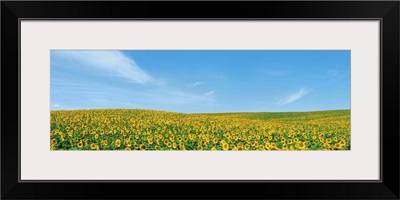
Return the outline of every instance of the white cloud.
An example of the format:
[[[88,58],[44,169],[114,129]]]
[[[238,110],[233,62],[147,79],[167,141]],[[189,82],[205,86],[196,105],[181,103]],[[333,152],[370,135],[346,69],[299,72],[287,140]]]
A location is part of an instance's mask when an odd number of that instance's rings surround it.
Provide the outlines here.
[[[126,55],[119,51],[107,51],[99,50],[83,51],[79,50],[71,51],[67,50],[67,51],[62,50],[62,51],[57,50],[52,52],[52,55],[77,62],[82,63],[82,67],[87,66],[98,69],[103,70],[115,76],[122,77],[131,81],[135,83],[143,84],[156,81],[152,77],[138,66],[134,60]]]
[[[206,96],[207,97],[212,95],[216,92],[214,91],[210,91],[206,93],[202,96]]]
[[[301,98],[310,92],[310,90],[308,90],[305,88],[301,88],[299,91],[277,102],[277,105],[285,105],[295,101]]]
[[[61,106],[58,104],[52,104],[52,107],[56,107],[57,108]]]
[[[193,87],[205,84],[205,82],[196,82],[192,84],[191,84],[187,87],[190,87],[188,88]]]

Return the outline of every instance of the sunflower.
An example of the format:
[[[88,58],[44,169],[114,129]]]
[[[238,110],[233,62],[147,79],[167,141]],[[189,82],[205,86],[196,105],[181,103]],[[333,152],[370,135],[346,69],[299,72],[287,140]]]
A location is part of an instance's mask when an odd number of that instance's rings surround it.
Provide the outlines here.
[[[327,138],[326,141],[327,143],[331,143],[332,141],[332,139],[331,138]]]
[[[323,146],[329,148],[332,146],[330,144],[325,142],[324,144],[323,142]]]
[[[155,148],[155,150],[160,150],[161,149],[160,146],[156,145]]]
[[[103,146],[107,146],[108,145],[108,141],[105,139],[104,138],[101,142],[102,147]]]
[[[83,144],[81,140],[77,145],[79,149],[80,147],[82,149],[83,148]]]
[[[127,147],[131,147],[131,141],[129,140],[125,140],[125,144]]]
[[[179,148],[182,150],[186,150],[186,148],[184,144],[182,143],[180,143]]]
[[[298,141],[297,146],[299,149],[304,149],[305,147],[304,143],[303,142],[299,142]]]
[[[153,144],[153,141],[151,137],[149,140],[148,138],[148,142],[150,145]]]
[[[125,150],[128,151],[132,149],[130,147],[126,147]]]
[[[143,144],[141,145],[140,146],[140,150],[146,150],[146,146]]]
[[[120,147],[121,146],[121,142],[120,139],[117,139],[115,142],[116,147]]]
[[[213,144],[217,144],[218,143],[218,139],[216,138],[213,139]]]
[[[57,144],[57,140],[56,139],[52,139],[51,142],[52,146],[53,145]]]
[[[210,149],[213,151],[217,150],[218,149],[214,146]]]
[[[98,134],[95,134],[94,137],[96,139],[98,139],[99,135],[98,137]]]
[[[271,147],[270,151],[271,150],[279,150],[279,148],[277,147]]]
[[[222,146],[223,150],[229,150],[229,145],[227,143],[223,143]]]
[[[92,150],[96,149],[96,147],[97,145],[93,143],[90,145],[90,147]]]

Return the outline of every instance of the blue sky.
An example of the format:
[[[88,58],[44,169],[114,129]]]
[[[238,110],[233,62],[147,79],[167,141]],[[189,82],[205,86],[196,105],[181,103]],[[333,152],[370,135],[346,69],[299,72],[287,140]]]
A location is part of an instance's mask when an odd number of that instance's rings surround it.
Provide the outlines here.
[[[50,86],[51,110],[107,108],[125,108],[161,110],[188,113],[219,112],[278,112],[350,109],[350,50],[344,50],[168,50],[134,50],[124,51],[76,50],[72,51],[58,50],[51,50],[51,81]]]

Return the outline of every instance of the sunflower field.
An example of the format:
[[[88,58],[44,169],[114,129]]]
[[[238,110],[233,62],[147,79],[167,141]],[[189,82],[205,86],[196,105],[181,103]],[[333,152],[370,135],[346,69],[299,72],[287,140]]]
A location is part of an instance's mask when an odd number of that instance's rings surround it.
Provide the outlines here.
[[[311,112],[295,112],[269,113],[265,112],[241,113],[186,114],[170,112],[147,110],[117,109],[99,109],[97,110],[71,110],[51,111],[50,136],[50,150],[57,150],[255,150],[259,151],[264,150],[350,150],[350,110],[321,111]]]

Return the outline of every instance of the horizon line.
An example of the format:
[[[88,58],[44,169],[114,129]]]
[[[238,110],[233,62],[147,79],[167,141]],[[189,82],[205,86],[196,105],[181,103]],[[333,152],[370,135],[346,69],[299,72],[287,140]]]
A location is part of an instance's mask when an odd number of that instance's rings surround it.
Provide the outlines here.
[[[64,109],[54,110],[50,109],[50,111],[75,111],[94,110],[137,110],[154,111],[167,112],[185,114],[215,114],[234,113],[295,113],[314,112],[333,111],[347,110],[351,110],[351,108],[331,109],[323,110],[319,110],[299,111],[231,111],[211,112],[197,112],[189,113],[173,111],[163,110],[148,109],[136,108],[89,108],[87,109]]]

